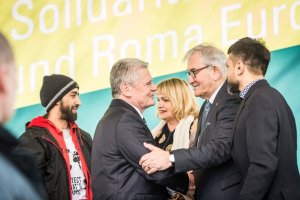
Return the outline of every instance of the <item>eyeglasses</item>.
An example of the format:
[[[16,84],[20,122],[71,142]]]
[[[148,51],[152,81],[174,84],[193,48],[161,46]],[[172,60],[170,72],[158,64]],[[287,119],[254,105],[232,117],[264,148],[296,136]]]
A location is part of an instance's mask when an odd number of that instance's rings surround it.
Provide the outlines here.
[[[188,70],[185,72],[188,77],[191,76],[193,77],[191,78],[196,78],[197,74],[202,70],[212,66],[213,65],[207,65],[207,66],[194,70],[190,71]]]

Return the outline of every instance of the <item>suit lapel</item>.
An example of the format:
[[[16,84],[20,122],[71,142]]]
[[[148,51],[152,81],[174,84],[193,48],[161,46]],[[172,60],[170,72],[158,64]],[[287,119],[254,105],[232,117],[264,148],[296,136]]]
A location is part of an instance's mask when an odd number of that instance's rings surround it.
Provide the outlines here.
[[[241,112],[243,109],[245,105],[245,103],[247,100],[256,89],[264,85],[268,85],[268,83],[265,79],[261,80],[254,84],[249,90],[245,96],[244,100],[243,98],[240,104],[239,108],[235,117],[235,119],[233,129],[233,140],[235,135],[237,122],[241,113]],[[231,145],[232,147],[233,143],[233,141]]]
[[[206,118],[206,122],[210,121],[210,117],[212,114],[210,113],[215,113],[215,111],[217,108],[219,103],[224,97],[227,91],[227,81],[225,81],[225,82],[220,89],[217,94],[214,100],[208,113]],[[198,125],[197,129],[197,133],[196,136],[195,141],[197,141],[196,146],[197,146],[202,143],[204,133],[205,129],[205,127],[201,127],[202,119],[203,112],[206,101],[202,104],[202,106],[199,115]]]
[[[134,108],[128,103],[123,100],[119,99],[113,99],[111,105],[110,105],[111,107],[115,106],[119,106],[128,111],[131,112],[135,113],[139,122],[142,124],[143,124],[144,127],[147,132],[147,134],[151,136],[152,137],[153,137],[150,130],[146,124],[144,122],[140,115],[136,110],[135,108]]]

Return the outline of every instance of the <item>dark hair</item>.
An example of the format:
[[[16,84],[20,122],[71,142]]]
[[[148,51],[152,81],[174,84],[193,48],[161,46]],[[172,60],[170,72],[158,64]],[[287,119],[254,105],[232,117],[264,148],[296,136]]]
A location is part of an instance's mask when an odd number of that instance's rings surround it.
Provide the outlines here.
[[[266,74],[267,68],[270,61],[270,52],[266,47],[264,41],[259,39],[254,39],[247,37],[246,37],[239,40],[232,45],[229,48],[227,53],[232,55],[235,57],[241,58],[243,62],[249,66],[249,70],[257,74],[257,73],[261,72],[264,76]]]

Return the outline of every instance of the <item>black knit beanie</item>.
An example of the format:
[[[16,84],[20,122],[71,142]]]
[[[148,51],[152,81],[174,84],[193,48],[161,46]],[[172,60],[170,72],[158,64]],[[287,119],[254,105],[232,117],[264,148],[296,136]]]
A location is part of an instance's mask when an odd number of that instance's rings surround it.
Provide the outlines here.
[[[79,88],[78,84],[72,79],[70,77],[63,75],[57,74],[53,74],[49,76],[44,76],[43,81],[43,83],[40,91],[40,95],[41,103],[43,107],[46,107],[46,111],[49,112],[59,100],[61,100],[64,96],[66,94],[70,91],[75,88]]]

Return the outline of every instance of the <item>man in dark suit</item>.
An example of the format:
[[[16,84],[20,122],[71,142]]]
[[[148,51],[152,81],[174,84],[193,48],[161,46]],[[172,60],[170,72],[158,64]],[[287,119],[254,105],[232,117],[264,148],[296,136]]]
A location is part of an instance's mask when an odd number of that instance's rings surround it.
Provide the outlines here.
[[[166,170],[162,172],[151,175],[146,174],[139,164],[139,160],[141,156],[149,152],[143,145],[143,142],[154,144],[154,139],[144,120],[142,113],[147,108],[154,105],[154,94],[156,87],[152,80],[151,74],[147,68],[148,64],[140,60],[131,58],[122,59],[115,63],[111,70],[110,77],[110,81],[113,99],[110,106],[97,126],[93,142],[92,159],[92,187],[94,200],[113,199],[123,200],[132,199],[168,199],[168,193],[165,186],[166,186],[184,193],[188,190],[189,179],[186,173],[177,174],[173,176],[173,170]]]
[[[193,86],[195,96],[206,99],[200,111],[195,147],[188,149],[181,149],[170,152],[171,154],[153,146],[145,144],[152,152],[143,156],[140,163],[147,172],[151,173],[157,170],[165,170],[172,162],[176,172],[181,172],[194,170],[196,185],[196,199],[203,200],[233,200],[237,198],[240,187],[240,175],[235,167],[231,158],[230,152],[232,141],[232,129],[235,117],[239,104],[239,99],[235,96],[231,95],[227,93],[226,71],[226,55],[220,50],[210,45],[204,44],[195,47],[188,51],[185,57],[188,62],[188,71],[189,83]]]
[[[270,52],[261,42],[247,37],[241,39],[232,45],[228,51],[228,79],[230,86],[232,92],[240,92],[240,97],[243,99],[239,108],[234,126],[234,135],[232,153],[233,159],[241,173],[242,179],[242,188],[239,195],[239,199],[244,200],[275,200],[279,199],[296,200],[300,200],[300,181],[296,158],[296,128],[294,116],[290,108],[284,98],[276,89],[272,88],[264,78],[270,59]]]

